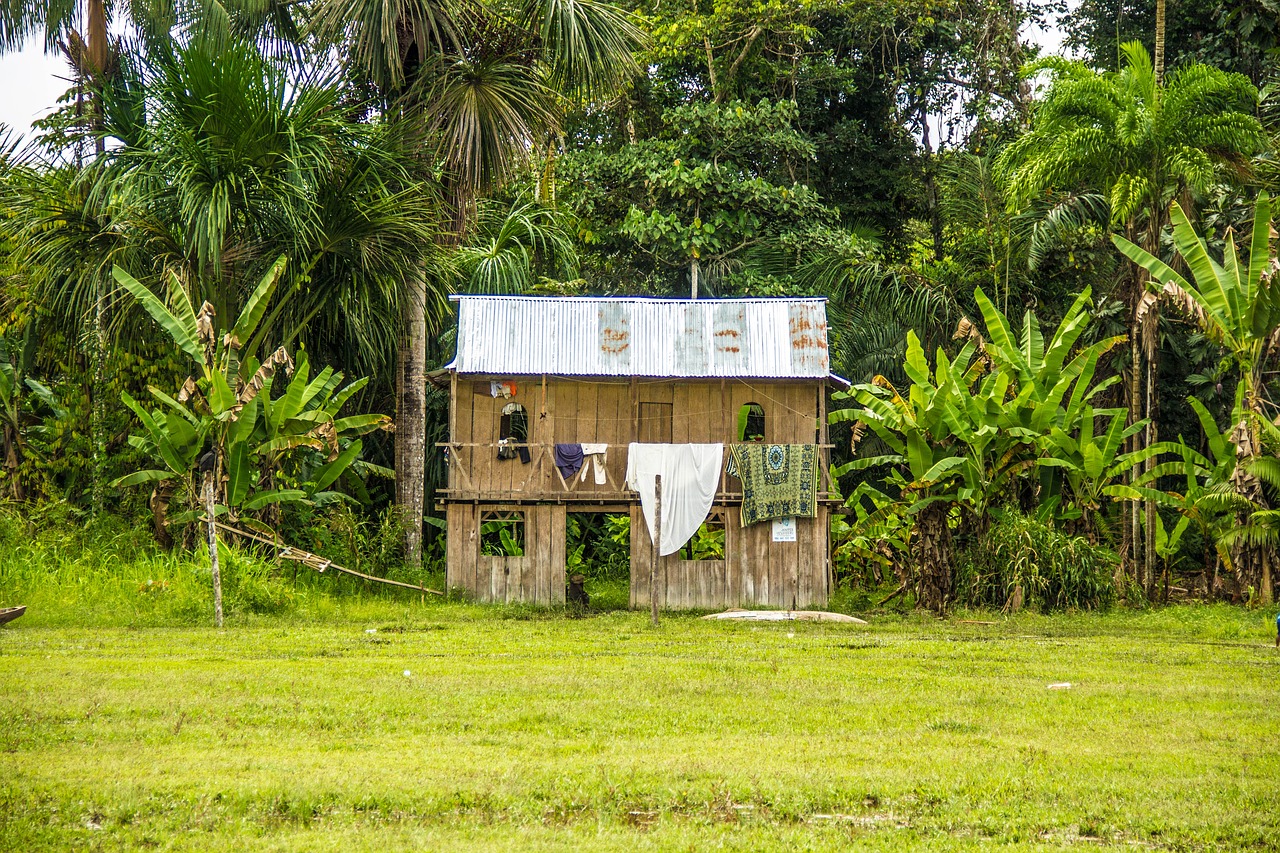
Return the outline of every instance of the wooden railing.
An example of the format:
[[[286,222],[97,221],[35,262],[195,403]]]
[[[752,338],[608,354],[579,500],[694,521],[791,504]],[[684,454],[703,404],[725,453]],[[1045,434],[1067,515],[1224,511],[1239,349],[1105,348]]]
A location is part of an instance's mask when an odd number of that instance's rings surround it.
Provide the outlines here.
[[[632,502],[638,499],[638,494],[629,488],[605,466],[606,488],[596,488],[592,458],[584,456],[582,472],[587,472],[584,479],[581,472],[566,480],[554,463],[554,444],[526,443],[522,445],[502,444],[495,442],[441,442],[434,446],[447,451],[450,484],[442,493],[449,498],[472,500],[582,500],[597,502]],[[507,489],[486,488],[490,484],[482,482],[477,487],[474,466],[476,452],[484,453],[485,465],[511,464],[496,462],[497,452],[504,446],[513,449],[523,446],[530,454],[529,471],[520,485]],[[717,503],[741,501],[742,491],[728,489],[726,470],[722,463],[720,487],[715,498]],[[829,468],[823,464],[819,500],[830,500]],[[611,447],[610,452],[626,454],[624,445]],[[464,450],[472,454],[469,467],[462,458]],[[831,449],[835,445],[821,444],[820,449]],[[542,484],[550,479],[550,489]],[[583,489],[584,480],[590,484]]]

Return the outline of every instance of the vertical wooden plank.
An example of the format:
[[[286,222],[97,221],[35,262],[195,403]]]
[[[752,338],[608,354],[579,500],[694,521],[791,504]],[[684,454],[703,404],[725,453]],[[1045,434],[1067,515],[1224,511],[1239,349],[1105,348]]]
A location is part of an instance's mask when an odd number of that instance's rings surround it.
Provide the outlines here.
[[[592,382],[578,384],[578,396],[577,409],[575,413],[575,422],[574,437],[569,440],[578,443],[595,441],[597,417],[599,413],[598,404],[600,395],[598,383]]]
[[[509,598],[535,604],[539,604],[536,586],[541,558],[542,530],[541,521],[542,505],[533,505],[524,507],[524,514],[526,527],[525,556],[522,560],[523,565],[519,577],[513,572],[509,579],[510,585],[514,588],[509,594]]]
[[[492,567],[491,572],[493,593],[492,600],[496,603],[507,603],[507,591],[510,568],[508,564],[510,560],[518,558],[510,558],[503,556],[491,558]]]
[[[542,606],[549,604],[549,595],[546,588],[545,579],[547,572],[546,564],[550,560],[543,560],[536,542],[530,542],[526,551],[528,563],[528,570],[533,588],[532,596],[528,599],[529,603]],[[526,517],[536,528],[543,505],[526,507]]]
[[[819,516],[822,534],[819,544],[820,554],[820,589],[818,601],[821,605],[826,605],[834,591],[831,555],[830,534],[830,510],[824,506],[819,508]]]
[[[458,394],[459,384],[456,371],[450,370],[450,402],[449,425],[448,441],[453,442],[458,441],[457,434],[457,424]]]
[[[457,541],[453,547],[453,552],[457,558],[456,580],[452,582],[465,590],[471,598],[476,598],[474,558],[470,552],[474,545],[472,521],[474,517],[470,505],[451,504],[448,511],[453,513],[457,521]]]
[[[541,533],[537,515],[538,505],[523,506],[524,524],[524,556],[516,560],[512,560],[507,578],[506,601],[511,602],[530,602],[528,589],[532,575]]]
[[[639,395],[639,389],[637,377],[632,376],[629,381],[629,399],[630,421],[630,429],[628,435],[628,443],[638,441]]]
[[[578,425],[576,433],[579,437],[573,440],[578,443],[599,441],[601,414],[601,403],[608,400],[608,389],[597,382],[581,386],[578,399]],[[592,491],[597,489],[594,483],[591,460],[585,457],[583,467],[587,470],[586,481],[580,481],[573,487],[579,491]],[[583,476],[580,470],[578,477]]]
[[[472,441],[478,446],[468,448],[468,466],[473,486],[481,492],[494,490],[493,471],[496,458],[496,448],[492,446],[497,442],[498,424],[494,418],[495,400],[487,394],[472,394],[472,416],[471,431],[473,435]]]
[[[805,416],[800,414],[801,409],[796,400],[796,387],[788,382],[776,385],[776,397],[786,406],[787,426],[785,443],[794,444],[800,441],[801,429]]]
[[[461,507],[455,504],[448,504],[446,510],[446,591],[461,586],[460,579],[461,572],[460,551],[462,540],[462,533],[460,519],[460,511]]]
[[[773,606],[775,593],[771,569],[771,548],[769,524],[765,523],[756,523],[749,528],[753,537],[756,562],[755,575],[757,579],[757,594],[760,605]]]
[[[811,575],[811,602],[821,605],[825,605],[829,597],[829,593],[827,580],[829,571],[828,554],[829,526],[829,517],[825,506],[819,506],[815,527],[814,556],[814,563]]]
[[[473,599],[481,601],[481,591],[477,583],[478,571],[478,514],[474,505],[462,505],[460,523],[461,531],[460,551],[461,569],[459,581]]]
[[[554,569],[552,555],[552,544],[553,530],[551,522],[553,505],[540,505],[533,508],[539,533],[539,538],[534,559],[539,568],[534,572],[536,578],[545,578],[545,591],[540,589],[538,595],[549,607],[554,601]]]
[[[675,384],[672,388],[673,419],[672,438],[673,443],[689,443],[697,441],[696,435],[699,418],[696,414],[697,398],[695,392],[696,385],[686,382]]]
[[[455,441],[462,443],[474,442],[473,431],[474,383],[469,381],[458,382],[455,410]],[[461,488],[461,479],[453,468],[460,467],[470,475],[473,467],[471,463],[472,452],[470,448],[450,449],[456,457],[452,462],[449,482],[452,489]]]
[[[554,443],[571,443],[579,441],[576,436],[578,425],[578,399],[580,383],[569,380],[565,380],[558,383],[556,399],[556,416],[554,432]]]
[[[567,512],[563,505],[547,507],[551,530],[550,545],[550,562],[553,572],[552,601],[553,605],[564,605],[566,594],[565,557]]]
[[[815,563],[815,543],[818,531],[815,520],[807,519],[797,519],[797,537],[799,549],[796,572],[796,585],[794,595],[797,609],[807,607],[813,599],[813,583]]]
[[[630,523],[630,551],[631,555],[630,578],[631,599],[630,606],[634,609],[641,609],[648,606],[648,562],[647,543],[648,539],[640,507],[637,501],[629,507]]]
[[[608,479],[613,485],[606,484],[603,489],[610,491],[625,489],[626,450],[630,437],[631,416],[628,387],[621,383],[611,384],[612,398],[612,406],[606,411],[612,418],[607,439],[601,439],[609,444],[607,463]]]
[[[549,379],[546,382],[545,396],[540,403],[540,409],[536,422],[536,431],[538,446],[530,449],[536,468],[528,489],[545,494],[554,479],[550,472],[552,462],[551,458],[559,383]],[[545,407],[546,417],[540,417]]]
[[[727,524],[731,530],[732,544],[731,551],[727,545],[726,586],[727,601],[733,602],[728,606],[737,606],[750,600],[745,590],[747,583],[744,570],[746,555],[746,547],[740,524],[740,506],[733,505],[729,507]]]
[[[490,600],[490,581],[488,575],[483,572],[480,565],[480,521],[482,513],[479,506],[471,505],[468,509],[468,532],[464,547],[470,581],[470,587],[478,597],[483,593],[485,602]]]

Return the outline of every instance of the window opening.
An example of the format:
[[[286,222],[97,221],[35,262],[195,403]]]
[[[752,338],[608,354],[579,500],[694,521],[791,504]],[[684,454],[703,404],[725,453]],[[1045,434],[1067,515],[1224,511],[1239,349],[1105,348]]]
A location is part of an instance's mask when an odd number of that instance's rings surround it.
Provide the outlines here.
[[[499,435],[499,440],[520,443],[526,443],[528,439],[528,417],[525,409],[519,403],[508,403],[502,408]]]
[[[482,514],[480,532],[480,540],[481,554],[491,556],[524,556],[525,540],[525,517],[523,512],[515,511],[487,511]]]
[[[630,590],[630,514],[592,513],[580,513],[568,512],[566,518],[566,578],[571,581],[576,576],[580,576],[591,608],[595,610],[625,609],[629,606]]]
[[[738,442],[763,442],[765,438],[765,413],[763,408],[759,403],[749,402],[741,407],[738,414]]]
[[[714,508],[707,518],[689,541],[678,552],[680,560],[697,561],[701,560],[712,561],[725,559],[725,550],[726,534],[723,510]]]
[[[668,403],[643,402],[639,403],[639,430],[638,441],[642,443],[671,443],[672,437],[673,405]]]

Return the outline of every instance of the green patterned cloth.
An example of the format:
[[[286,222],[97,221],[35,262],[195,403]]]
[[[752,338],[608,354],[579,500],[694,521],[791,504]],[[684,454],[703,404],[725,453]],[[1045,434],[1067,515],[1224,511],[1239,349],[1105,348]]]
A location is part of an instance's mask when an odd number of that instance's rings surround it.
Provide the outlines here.
[[[730,446],[730,457],[726,472],[742,480],[743,498],[740,514],[742,527],[774,518],[800,517],[815,518],[817,514],[818,466],[817,446],[812,444],[783,445],[771,444],[735,444]]]

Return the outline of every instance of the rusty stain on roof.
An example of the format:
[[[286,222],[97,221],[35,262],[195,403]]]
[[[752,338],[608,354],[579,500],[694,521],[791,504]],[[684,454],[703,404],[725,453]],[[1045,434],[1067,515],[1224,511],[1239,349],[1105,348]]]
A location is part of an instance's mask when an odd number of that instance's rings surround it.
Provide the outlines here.
[[[585,376],[806,378],[827,379],[830,370],[824,299],[714,299],[698,300],[574,297],[519,297],[458,295],[458,354],[449,368],[461,373],[496,375],[574,375]]]

